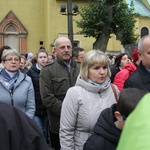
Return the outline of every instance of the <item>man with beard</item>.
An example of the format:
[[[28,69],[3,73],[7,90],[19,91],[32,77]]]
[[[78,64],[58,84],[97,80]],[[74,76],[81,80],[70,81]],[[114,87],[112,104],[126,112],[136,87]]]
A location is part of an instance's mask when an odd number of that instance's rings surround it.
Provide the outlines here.
[[[60,37],[55,40],[54,45],[54,50],[56,53],[56,59],[53,63],[49,64],[42,68],[40,75],[40,88],[42,100],[44,105],[47,107],[50,127],[50,137],[53,141],[54,146],[55,150],[60,150],[59,133],[60,115],[62,103],[67,91],[70,87],[74,86],[76,82],[76,80],[79,74],[79,70],[80,66],[79,63],[78,63],[71,59],[72,51],[72,46],[70,40],[66,37]]]

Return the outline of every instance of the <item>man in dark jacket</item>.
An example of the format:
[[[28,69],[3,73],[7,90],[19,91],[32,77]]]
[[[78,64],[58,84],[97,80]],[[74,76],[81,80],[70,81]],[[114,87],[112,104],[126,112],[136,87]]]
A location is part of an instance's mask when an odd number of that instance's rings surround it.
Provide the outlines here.
[[[80,62],[82,61],[83,57],[85,54],[84,49],[80,47],[74,47],[72,51],[72,57],[75,61]]]
[[[124,84],[124,88],[133,87],[140,87],[144,88],[148,91],[150,92],[150,35],[147,35],[143,37],[139,40],[138,47],[138,56],[141,61],[140,65],[138,66],[136,71],[126,80]]]
[[[57,56],[56,60],[52,63],[51,64],[47,64],[44,68],[42,68],[40,75],[40,88],[42,100],[44,105],[47,107],[50,127],[50,134],[52,140],[53,138],[54,146],[55,150],[60,150],[59,135],[60,115],[62,103],[67,91],[70,87],[74,86],[76,82],[76,80],[79,74],[79,67],[80,67],[79,63],[78,63],[71,59],[72,52],[72,48],[71,43],[69,39],[65,37],[59,37],[54,43],[54,51],[56,52]]]
[[[92,134],[84,145],[84,150],[116,150],[116,149],[120,136],[122,128],[123,130],[124,122],[128,116],[133,110],[136,106],[139,101],[139,100],[148,92],[143,89],[133,88],[129,88],[131,89],[124,89],[122,90],[117,104],[113,104],[110,108],[105,109],[101,114],[94,128],[94,133]]]
[[[0,150],[47,150],[49,149],[44,137],[42,133],[35,122],[31,119],[24,113],[18,109],[10,105],[0,102]]]

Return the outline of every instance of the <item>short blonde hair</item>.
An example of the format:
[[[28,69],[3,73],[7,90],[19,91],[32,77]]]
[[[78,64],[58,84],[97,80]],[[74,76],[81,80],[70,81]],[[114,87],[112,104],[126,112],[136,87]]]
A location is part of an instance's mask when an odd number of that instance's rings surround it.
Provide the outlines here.
[[[91,50],[85,54],[82,60],[80,68],[80,75],[83,79],[87,81],[88,79],[88,73],[90,68],[97,63],[99,64],[103,64],[103,65],[107,66],[108,73],[107,74],[109,78],[111,75],[110,69],[109,66],[109,60],[108,58],[102,51],[98,50]]]

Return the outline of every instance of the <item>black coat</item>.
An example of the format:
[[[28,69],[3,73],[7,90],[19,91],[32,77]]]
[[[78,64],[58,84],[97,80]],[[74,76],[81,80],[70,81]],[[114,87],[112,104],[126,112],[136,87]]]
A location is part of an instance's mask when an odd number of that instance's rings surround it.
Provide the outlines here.
[[[35,100],[36,108],[35,115],[38,116],[42,117],[43,116],[47,115],[47,111],[46,106],[45,108],[42,102],[40,91],[39,81],[40,75],[40,70],[36,67],[36,63],[33,63],[33,64],[27,73],[27,75],[31,77],[33,83],[35,95]]]
[[[150,91],[150,74],[145,68],[142,63],[142,61],[138,67],[137,67],[136,71],[132,74],[130,76],[125,82],[124,84],[124,88],[134,87],[137,88],[143,88],[147,90],[149,93]]]
[[[111,83],[115,82],[114,81],[115,76],[120,70],[118,66],[118,68],[113,65],[113,66],[110,67],[111,75],[110,80],[111,78]]]
[[[3,104],[5,103],[0,102],[0,150],[47,150],[49,149],[47,145],[46,141],[41,131],[35,122],[31,119],[24,113],[18,109],[8,104]]]
[[[116,109],[116,104],[114,104],[109,108],[107,108],[103,111],[102,112],[94,128],[94,133],[92,134],[84,145],[84,150],[116,150],[117,145],[120,137],[121,131],[120,129],[116,128],[115,123],[114,123],[116,120],[114,116],[114,113]]]

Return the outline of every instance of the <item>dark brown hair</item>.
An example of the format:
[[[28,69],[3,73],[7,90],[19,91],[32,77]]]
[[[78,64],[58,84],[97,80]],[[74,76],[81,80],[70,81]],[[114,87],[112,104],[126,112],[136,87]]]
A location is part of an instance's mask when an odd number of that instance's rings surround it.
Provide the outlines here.
[[[4,46],[0,48],[0,62],[1,64],[2,60],[1,58],[4,50],[7,49],[7,50],[12,48],[8,46]]]
[[[147,90],[146,90],[142,88],[126,88],[128,89],[123,89],[120,94],[119,99],[117,105],[117,110],[123,115],[127,118],[128,116],[133,110],[141,99],[147,92],[148,94]]]
[[[120,54],[116,56],[115,61],[114,67],[115,66],[117,68],[120,66],[121,60],[124,55],[128,55],[128,57],[131,61],[132,60],[130,55],[126,53],[120,53]]]

